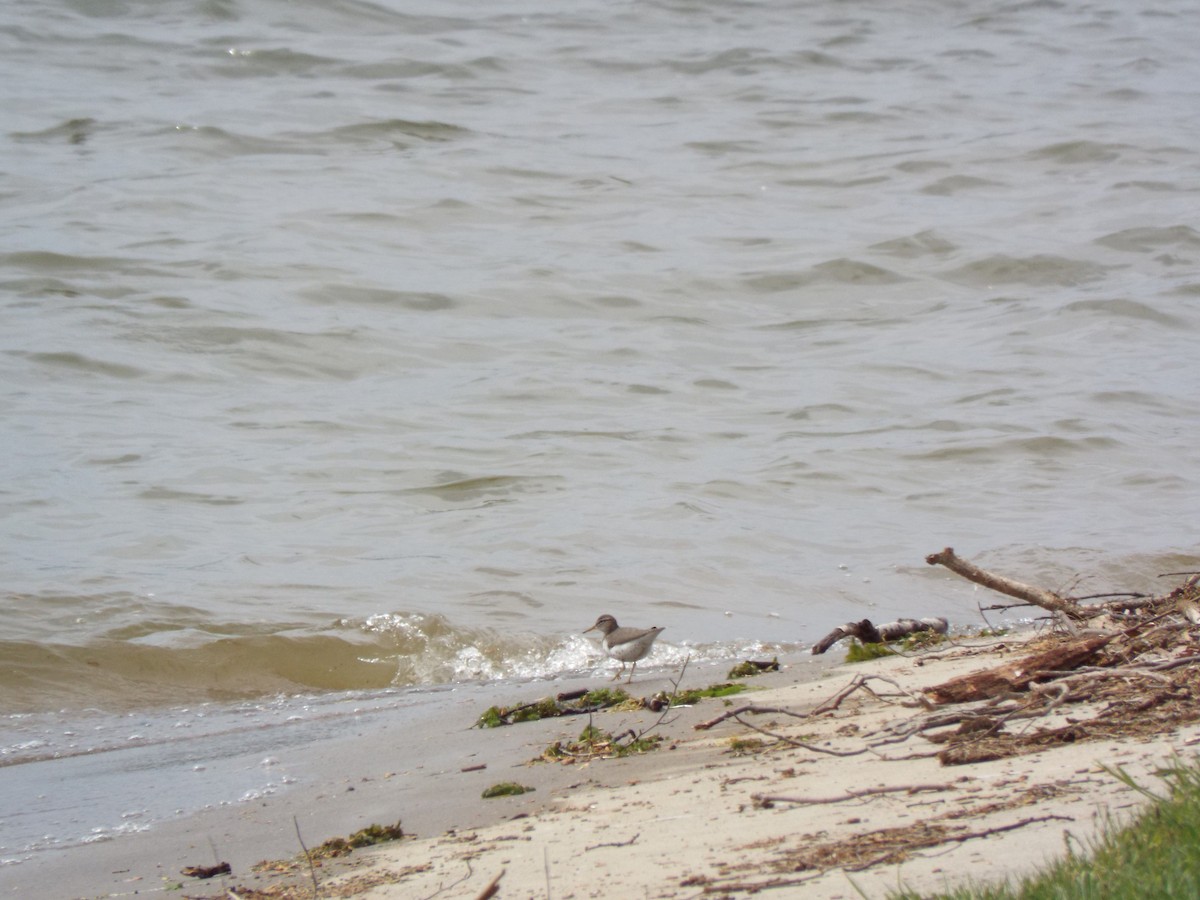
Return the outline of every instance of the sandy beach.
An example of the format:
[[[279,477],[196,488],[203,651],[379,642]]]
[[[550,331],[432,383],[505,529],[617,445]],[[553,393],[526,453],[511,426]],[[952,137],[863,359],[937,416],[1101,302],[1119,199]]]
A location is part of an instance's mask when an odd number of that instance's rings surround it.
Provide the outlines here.
[[[1070,849],[1082,851],[1110,815],[1122,820],[1144,801],[1107,770],[1118,766],[1144,784],[1156,786],[1155,769],[1200,741],[1200,724],[1190,723],[1134,735],[1103,736],[1102,729],[1082,727],[1064,737],[1062,727],[1100,712],[1068,703],[1030,719],[1011,715],[1003,731],[1014,736],[1058,729],[1042,750],[960,765],[946,765],[937,757],[953,727],[913,729],[948,710],[918,703],[928,687],[1028,655],[1039,640],[1028,636],[959,642],[920,654],[847,665],[840,646],[826,659],[783,660],[783,670],[747,680],[753,691],[662,713],[616,710],[593,714],[593,723],[604,731],[662,733],[661,748],[641,755],[576,762],[534,762],[549,745],[576,739],[587,717],[553,718],[486,730],[470,727],[489,704],[529,702],[547,694],[548,685],[502,685],[429,704],[427,715],[391,729],[388,714],[316,750],[328,777],[256,803],[212,810],[73,854],[69,866],[20,866],[6,874],[8,896],[109,897],[177,890],[190,897],[312,896],[312,876],[299,853],[297,827],[309,847],[369,825],[402,822],[407,838],[322,864],[316,871],[321,897],[479,897],[498,876],[496,896],[515,898],[740,896],[764,889],[806,898],[881,897],[902,885],[926,893],[966,879],[991,879],[1028,872]],[[206,881],[181,877],[183,865],[210,865],[217,859],[231,863],[232,873]],[[633,683],[636,696],[670,688],[678,673],[650,671]],[[481,799],[482,790],[505,780],[535,789],[520,796]],[[687,670],[684,687],[724,681],[723,670]],[[715,721],[745,705],[777,711]]]

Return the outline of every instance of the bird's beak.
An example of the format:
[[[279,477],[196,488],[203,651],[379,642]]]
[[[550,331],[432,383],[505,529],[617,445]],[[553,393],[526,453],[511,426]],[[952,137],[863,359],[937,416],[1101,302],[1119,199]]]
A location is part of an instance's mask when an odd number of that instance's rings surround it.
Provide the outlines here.
[[[586,629],[581,633],[587,633],[591,631],[596,630],[597,625],[593,625]]]

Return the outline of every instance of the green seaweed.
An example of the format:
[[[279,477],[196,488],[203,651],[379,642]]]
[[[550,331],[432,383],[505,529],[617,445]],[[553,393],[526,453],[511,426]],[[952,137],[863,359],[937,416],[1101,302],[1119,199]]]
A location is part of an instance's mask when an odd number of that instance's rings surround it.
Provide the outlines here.
[[[899,642],[902,650],[911,651],[927,649],[942,644],[948,640],[947,635],[931,630],[925,630],[910,635],[904,638]]]
[[[514,796],[534,791],[536,788],[523,786],[514,782],[502,782],[485,789],[482,793],[482,799],[489,799],[502,796]]]
[[[779,671],[780,665],[777,656],[769,663],[757,662],[750,660],[743,661],[729,671],[726,678],[744,678],[757,676],[769,671]]]
[[[853,639],[847,649],[846,662],[851,663],[864,662],[897,654],[886,643],[862,643]]]
[[[315,860],[345,856],[360,848],[402,839],[405,835],[399,821],[392,825],[372,824],[344,838],[340,837],[331,838],[315,848],[310,853],[311,858]]]
[[[482,714],[476,724],[476,727],[485,728],[499,727],[506,724],[504,717],[502,708],[497,706],[492,706]]]
[[[600,688],[589,691],[583,698],[583,706],[605,708],[619,705],[629,702],[632,698],[625,690],[618,688]]]
[[[589,724],[581,731],[578,740],[564,744],[561,740],[550,745],[535,762],[544,761],[569,762],[584,761],[599,758],[622,757],[649,752],[656,749],[664,739],[661,735],[644,733],[636,736],[631,730],[616,738],[611,734]],[[626,742],[622,741],[626,736],[631,738]]]
[[[603,688],[590,691],[581,697],[569,700],[560,700],[550,697],[512,706],[492,706],[483,713],[474,725],[480,728],[492,728],[507,725],[622,706],[640,706],[642,701],[634,700],[625,690]]]
[[[749,690],[745,684],[724,683],[711,685],[705,688],[679,691],[674,695],[673,705],[691,705],[702,699],[726,697]]]
[[[765,743],[762,739],[756,738],[739,738],[735,737],[730,739],[729,743],[731,752],[735,755],[747,755],[755,753],[764,748]]]

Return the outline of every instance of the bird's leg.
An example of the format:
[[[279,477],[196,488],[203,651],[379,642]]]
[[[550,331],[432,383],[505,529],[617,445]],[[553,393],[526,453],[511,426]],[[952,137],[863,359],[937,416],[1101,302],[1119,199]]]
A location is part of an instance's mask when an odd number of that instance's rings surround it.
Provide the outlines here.
[[[626,682],[629,685],[632,681],[633,676],[636,670],[636,661],[634,661],[631,670],[630,675]]]
[[[624,672],[625,664],[623,661],[620,670],[610,680],[614,681],[618,680]]]

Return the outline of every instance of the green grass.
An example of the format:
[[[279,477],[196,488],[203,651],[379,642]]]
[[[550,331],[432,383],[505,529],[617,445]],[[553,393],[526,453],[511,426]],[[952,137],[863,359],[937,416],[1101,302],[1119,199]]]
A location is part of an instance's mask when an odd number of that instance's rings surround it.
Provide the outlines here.
[[[930,900],[934,896],[948,900],[1147,900],[1200,897],[1200,757],[1187,762],[1179,760],[1160,774],[1168,790],[1160,795],[1138,784],[1124,771],[1111,770],[1113,775],[1153,801],[1140,816],[1123,828],[1110,819],[1092,847],[1069,846],[1066,857],[1033,877],[998,885],[973,885],[939,895],[903,892],[892,895],[897,900]]]

